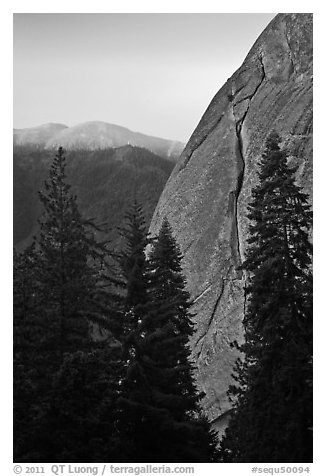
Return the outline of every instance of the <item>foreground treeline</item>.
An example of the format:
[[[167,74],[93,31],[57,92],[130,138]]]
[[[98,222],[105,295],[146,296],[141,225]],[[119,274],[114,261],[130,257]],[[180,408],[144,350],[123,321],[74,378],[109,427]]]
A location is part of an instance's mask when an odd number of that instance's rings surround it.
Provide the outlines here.
[[[190,299],[181,270],[181,254],[166,220],[157,238],[149,240],[141,208],[136,202],[132,206],[120,231],[125,244],[123,252],[116,254],[108,245],[95,239],[98,227],[94,222],[85,220],[79,212],[76,199],[66,181],[66,160],[61,147],[52,164],[48,178],[39,194],[44,211],[40,221],[40,232],[31,246],[21,253],[14,255],[14,462],[212,462],[215,458],[215,441],[199,405],[201,397],[195,386],[188,342],[193,330],[190,311]],[[151,250],[146,258],[145,249]]]
[[[296,169],[291,166],[279,136],[271,133],[261,160],[257,186],[253,190],[248,210],[249,238],[242,268],[245,278],[244,343],[234,343],[240,355],[233,372],[234,384],[229,391],[232,407],[228,430],[217,441],[200,409],[201,396],[195,386],[188,342],[193,332],[191,305],[181,268],[181,254],[166,220],[155,240],[148,237],[141,207],[135,202],[131,207],[120,230],[124,245],[122,252],[113,251],[108,244],[94,239],[99,226],[82,218],[65,177],[65,161],[63,150],[59,149],[40,197],[44,212],[40,220],[40,233],[29,248],[14,258],[14,437],[15,461],[46,462],[282,462],[295,463],[312,461],[312,247],[309,239],[312,217],[307,195],[297,186],[295,179]]]

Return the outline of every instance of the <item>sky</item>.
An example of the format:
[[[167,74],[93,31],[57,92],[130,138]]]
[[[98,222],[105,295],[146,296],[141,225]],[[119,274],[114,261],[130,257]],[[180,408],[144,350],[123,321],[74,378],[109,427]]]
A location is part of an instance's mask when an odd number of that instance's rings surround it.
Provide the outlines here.
[[[176,14],[146,13],[115,14],[61,13],[16,13],[14,17],[14,110],[14,128],[31,127],[50,122],[57,122],[72,126],[82,122],[96,120],[117,124],[142,133],[187,142],[214,95],[240,65],[259,35],[275,15],[266,13],[223,14],[219,13]]]

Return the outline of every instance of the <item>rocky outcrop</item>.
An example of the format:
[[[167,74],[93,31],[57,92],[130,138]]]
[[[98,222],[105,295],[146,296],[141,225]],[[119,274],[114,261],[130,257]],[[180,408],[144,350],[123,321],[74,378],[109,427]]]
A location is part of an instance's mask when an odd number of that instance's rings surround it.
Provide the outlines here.
[[[307,192],[311,192],[312,168],[312,14],[279,14],[272,21],[257,40],[241,66],[214,97],[185,148],[162,194],[151,224],[151,233],[156,234],[165,216],[170,221],[184,256],[184,270],[194,304],[195,319],[197,330],[191,343],[194,358],[198,368],[197,378],[199,387],[207,393],[202,403],[216,427],[224,427],[230,406],[226,393],[232,379],[231,375],[236,353],[230,346],[231,341],[243,339],[242,319],[245,306],[243,290],[246,278],[238,268],[243,259],[248,231],[246,211],[252,188],[256,183],[257,164],[268,135],[273,129],[280,133],[293,161],[299,163],[298,180]]]

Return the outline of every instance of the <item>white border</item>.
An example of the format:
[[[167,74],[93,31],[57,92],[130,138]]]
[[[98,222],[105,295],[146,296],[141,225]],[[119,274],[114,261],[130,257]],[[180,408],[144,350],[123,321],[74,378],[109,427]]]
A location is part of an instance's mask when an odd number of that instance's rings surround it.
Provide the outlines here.
[[[1,206],[1,282],[2,322],[1,357],[0,355],[2,388],[1,397],[1,427],[2,435],[0,449],[0,472],[5,475],[12,474],[12,370],[11,362],[12,348],[11,320],[12,310],[12,134],[13,117],[12,98],[13,93],[12,62],[12,13],[19,13],[85,12],[90,13],[114,12],[137,13],[231,13],[314,12],[314,56],[315,68],[314,109],[315,113],[314,154],[314,216],[315,230],[314,234],[315,256],[314,274],[315,286],[315,366],[314,386],[315,390],[315,454],[311,474],[316,475],[325,474],[325,462],[324,435],[326,431],[324,401],[325,364],[324,360],[326,335],[325,326],[326,315],[324,303],[321,298],[325,293],[326,281],[325,277],[326,269],[324,257],[325,253],[324,237],[326,236],[325,223],[325,199],[324,182],[326,178],[325,169],[326,157],[324,140],[325,118],[325,110],[323,106],[325,83],[325,76],[323,72],[323,66],[326,61],[324,31],[326,27],[326,21],[322,2],[284,1],[275,1],[270,4],[255,1],[235,2],[217,2],[201,0],[200,2],[174,0],[158,1],[128,0],[114,1],[94,0],[90,2],[82,2],[63,0],[42,2],[41,1],[6,1],[1,4],[0,26],[1,46],[1,129],[4,145],[1,149],[1,165],[2,177],[0,202]],[[215,474],[218,470],[224,475],[234,474],[239,475],[250,474],[252,465],[220,465],[217,469],[215,465],[196,465],[196,474]],[[274,466],[279,467],[283,465],[260,465],[260,467]]]

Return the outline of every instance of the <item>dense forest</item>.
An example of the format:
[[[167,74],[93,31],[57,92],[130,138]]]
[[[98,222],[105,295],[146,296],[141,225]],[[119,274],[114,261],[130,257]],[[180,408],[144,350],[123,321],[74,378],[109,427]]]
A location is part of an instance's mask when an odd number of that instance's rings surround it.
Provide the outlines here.
[[[186,290],[181,268],[181,255],[167,221],[157,238],[149,240],[142,208],[134,201],[120,231],[125,244],[121,252],[108,248],[107,242],[95,240],[95,233],[101,228],[94,222],[83,218],[79,211],[77,200],[66,180],[66,159],[61,147],[51,166],[48,178],[38,196],[44,208],[40,220],[40,232],[31,245],[14,257],[14,435],[15,461],[53,462],[126,461],[130,462],[163,461],[213,462],[215,455],[214,437],[199,404],[201,396],[196,388],[187,343],[193,331],[190,310],[190,297]],[[106,340],[97,340],[92,332],[94,324],[106,330]],[[151,249],[148,259],[144,252],[149,244]]]
[[[121,162],[121,170],[116,164],[116,152],[99,152],[83,161],[77,154],[69,154],[69,161],[61,147],[50,165],[48,157],[42,158],[42,173],[31,183],[33,158],[27,154],[25,168],[18,164],[17,174],[31,173],[24,193],[28,194],[37,184],[40,216],[37,234],[25,249],[14,253],[14,461],[51,462],[312,462],[312,283],[310,230],[312,217],[307,197],[295,183],[295,169],[288,164],[286,151],[282,150],[280,137],[273,132],[267,141],[260,165],[257,187],[253,189],[248,214],[250,237],[242,269],[246,275],[246,307],[244,319],[245,344],[232,343],[242,353],[234,369],[235,384],[229,392],[232,403],[231,420],[225,435],[217,435],[212,431],[200,404],[202,396],[195,382],[195,364],[191,358],[189,339],[194,332],[196,320],[182,270],[182,254],[166,218],[156,238],[148,236],[148,219],[140,202],[136,183]],[[89,207],[112,186],[117,185],[119,172],[127,175],[129,206],[120,203],[125,219],[107,222],[108,209],[98,215]],[[137,159],[132,155],[134,170],[152,167],[143,154]],[[116,242],[108,241],[107,226],[115,227]],[[95,195],[89,196],[89,181],[95,181],[98,187]],[[105,169],[106,154],[115,156],[114,165]],[[24,202],[24,196],[18,189],[16,199]],[[95,329],[103,329],[105,338],[100,338]],[[77,174],[71,187],[72,172]],[[45,182],[43,173],[50,167]]]

